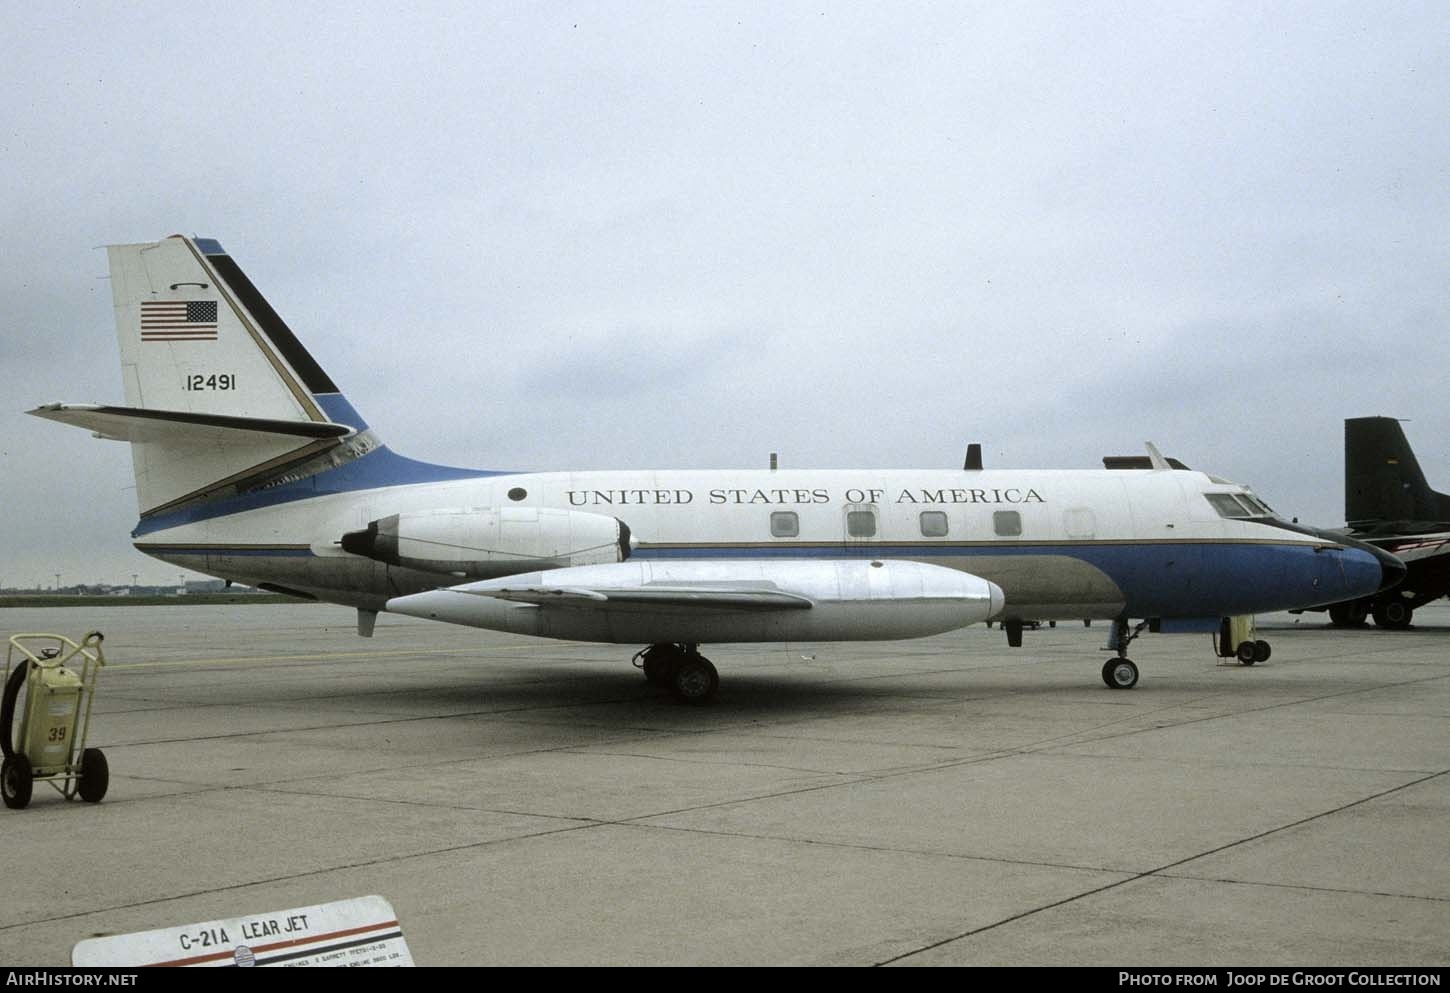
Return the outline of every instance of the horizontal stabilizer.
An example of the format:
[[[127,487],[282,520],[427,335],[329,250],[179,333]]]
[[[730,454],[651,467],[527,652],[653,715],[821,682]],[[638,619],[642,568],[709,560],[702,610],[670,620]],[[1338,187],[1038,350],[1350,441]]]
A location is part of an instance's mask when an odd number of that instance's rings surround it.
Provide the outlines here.
[[[343,438],[356,432],[351,426],[331,422],[287,420],[101,405],[56,403],[44,405],[28,412],[32,415],[89,430],[104,439],[137,442],[168,442],[236,438],[236,432],[318,440]]]
[[[673,586],[613,587],[601,589],[532,586],[494,589],[466,589],[470,593],[504,600],[541,605],[599,608],[607,606],[642,605],[654,607],[680,607],[733,610],[807,609],[814,605],[808,597],[772,589],[715,588]]]

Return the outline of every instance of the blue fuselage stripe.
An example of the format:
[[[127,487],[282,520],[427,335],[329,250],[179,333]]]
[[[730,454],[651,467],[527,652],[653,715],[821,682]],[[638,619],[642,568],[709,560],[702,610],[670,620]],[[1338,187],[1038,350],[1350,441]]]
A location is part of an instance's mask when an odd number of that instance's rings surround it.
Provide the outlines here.
[[[1050,544],[981,544],[821,546],[775,545],[640,547],[633,556],[640,559],[820,559],[843,558],[956,559],[948,565],[994,579],[991,560],[1007,557],[1056,557],[1088,564],[1103,574],[1122,595],[1128,616],[1193,617],[1260,613],[1360,595],[1379,581],[1380,565],[1372,555],[1354,548],[1317,548],[1301,544],[1212,542],[1198,543],[1082,543]],[[142,544],[142,551],[165,559],[205,557],[291,558],[314,557],[309,548],[271,546],[203,547]],[[1063,603],[1075,602],[1072,589],[1063,588],[1059,594]],[[1033,584],[1053,588],[1052,577],[1036,576]],[[1002,580],[1010,608],[1014,594],[1009,580]],[[982,559],[979,569],[971,560]]]
[[[400,456],[383,446],[353,461],[299,480],[235,496],[212,500],[174,511],[143,518],[132,532],[132,537],[140,537],[180,526],[214,519],[238,513],[281,505],[315,497],[355,492],[385,487],[483,478],[508,474],[502,472],[456,468],[430,464]]]
[[[707,557],[794,557],[803,556],[933,559],[954,558],[953,566],[994,580],[994,570],[986,560],[976,569],[971,560],[1010,557],[1059,557],[1086,563],[1103,573],[1121,592],[1130,616],[1193,616],[1254,614],[1360,595],[1378,585],[1382,567],[1371,553],[1353,548],[1328,548],[1292,543],[1240,542],[1179,542],[1107,543],[1084,542],[1055,544],[865,545],[858,548],[810,549],[784,547],[639,549],[640,557],[681,558]],[[1003,580],[1010,609],[1013,589]],[[1071,601],[1071,594],[1064,591],[1063,602]]]

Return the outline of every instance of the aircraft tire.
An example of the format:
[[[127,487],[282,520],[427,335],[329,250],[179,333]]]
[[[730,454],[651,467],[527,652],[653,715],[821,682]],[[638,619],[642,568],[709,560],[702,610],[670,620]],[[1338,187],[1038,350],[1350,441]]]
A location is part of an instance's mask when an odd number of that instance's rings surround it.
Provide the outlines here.
[[[1400,600],[1390,599],[1376,604],[1372,610],[1372,615],[1377,626],[1392,630],[1403,630],[1410,627],[1413,615],[1413,609]]]
[[[648,683],[657,686],[669,686],[669,674],[671,666],[665,659],[645,659],[643,666],[643,672]]]
[[[1130,689],[1137,684],[1139,677],[1139,671],[1136,665],[1129,659],[1120,657],[1114,657],[1105,662],[1102,668],[1102,677],[1105,684],[1112,689]]]
[[[673,669],[670,679],[670,689],[675,698],[683,703],[691,705],[703,705],[713,700],[719,685],[719,674],[711,662],[697,654],[691,654],[683,658]]]
[[[1331,623],[1334,627],[1345,628],[1352,628],[1364,626],[1369,613],[1367,605],[1361,600],[1332,605],[1327,609]]]
[[[1271,647],[1267,641],[1259,640],[1254,642],[1254,663],[1266,662],[1271,656]]]
[[[97,803],[105,796],[109,783],[109,773],[108,762],[103,752],[95,748],[86,748],[82,754],[77,792],[82,800],[91,803]]]
[[[647,681],[654,686],[667,687],[671,686],[671,675],[680,658],[680,651],[674,645],[653,645],[639,653],[640,666]]]
[[[1246,641],[1238,645],[1236,651],[1236,656],[1239,662],[1244,665],[1253,665],[1257,661],[1256,656],[1256,651],[1254,642]]]
[[[24,809],[31,800],[34,779],[31,764],[27,756],[20,752],[16,752],[0,762],[0,797],[6,807],[13,809]]]

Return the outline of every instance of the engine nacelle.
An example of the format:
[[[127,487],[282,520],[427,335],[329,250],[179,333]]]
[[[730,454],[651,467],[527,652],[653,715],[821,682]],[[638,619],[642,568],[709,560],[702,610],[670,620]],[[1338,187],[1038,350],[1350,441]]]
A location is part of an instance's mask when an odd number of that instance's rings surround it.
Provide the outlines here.
[[[545,569],[622,562],[630,554],[631,538],[628,526],[614,517],[582,512],[544,508],[506,507],[437,510],[396,514],[370,522],[366,529],[345,534],[340,542],[343,550],[392,565],[476,579],[506,576],[527,569]]]

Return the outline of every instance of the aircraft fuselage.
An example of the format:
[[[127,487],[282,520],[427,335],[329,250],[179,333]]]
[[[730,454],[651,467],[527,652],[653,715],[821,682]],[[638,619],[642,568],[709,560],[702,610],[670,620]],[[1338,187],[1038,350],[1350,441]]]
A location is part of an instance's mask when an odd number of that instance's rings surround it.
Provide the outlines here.
[[[259,507],[254,497],[238,497],[144,520],[135,533],[136,548],[175,565],[252,585],[271,584],[340,603],[379,610],[389,598],[458,583],[459,576],[375,561],[342,550],[340,537],[390,515],[450,508],[549,508],[614,517],[626,524],[633,539],[632,559],[910,559],[969,572],[999,585],[1007,597],[1003,619],[1191,617],[1257,613],[1331,600],[1378,578],[1381,563],[1365,551],[1284,526],[1274,518],[1239,520],[1220,517],[1203,494],[1244,490],[1192,471],[1002,470],[748,470],[499,474],[369,489],[341,486],[335,493],[319,490],[330,483],[325,473],[292,490],[263,491]]]

